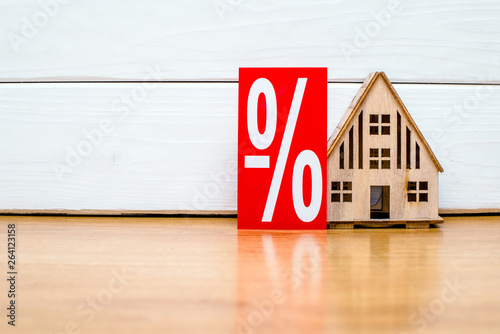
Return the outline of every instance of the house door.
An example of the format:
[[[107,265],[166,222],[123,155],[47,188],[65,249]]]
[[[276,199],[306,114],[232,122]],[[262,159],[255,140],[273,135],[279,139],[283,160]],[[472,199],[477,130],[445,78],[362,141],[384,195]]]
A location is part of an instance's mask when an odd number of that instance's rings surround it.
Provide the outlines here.
[[[390,219],[390,186],[370,186],[370,219]]]

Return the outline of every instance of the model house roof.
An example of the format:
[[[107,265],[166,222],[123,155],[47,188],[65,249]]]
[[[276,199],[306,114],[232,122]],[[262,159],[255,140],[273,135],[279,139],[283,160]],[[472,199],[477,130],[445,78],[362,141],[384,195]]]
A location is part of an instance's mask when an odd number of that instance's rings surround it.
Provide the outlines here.
[[[427,142],[414,121],[410,114],[391,83],[384,72],[373,72],[375,73],[370,73],[353,99],[328,141],[328,147],[327,156],[329,156],[338,143],[341,137],[347,129],[351,121],[355,116],[376,80],[381,78],[397,102],[400,106],[401,111],[406,117],[411,125],[415,128],[417,135],[420,139],[428,152],[431,159],[434,163],[439,172],[443,172],[443,169]]]

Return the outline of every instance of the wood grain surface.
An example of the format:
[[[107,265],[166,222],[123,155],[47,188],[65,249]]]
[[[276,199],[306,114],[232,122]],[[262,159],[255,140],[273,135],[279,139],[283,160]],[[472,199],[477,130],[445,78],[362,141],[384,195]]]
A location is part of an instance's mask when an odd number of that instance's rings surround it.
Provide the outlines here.
[[[75,84],[0,84],[1,105],[0,110],[0,209],[7,212],[93,210],[160,212],[214,211],[234,213],[236,209],[237,103],[237,83],[163,83],[147,89],[141,84]],[[400,84],[395,87],[444,169],[439,181],[439,209],[500,210],[500,112],[500,86],[445,86]],[[359,88],[360,84],[328,84],[328,132],[332,133]],[[122,101],[142,87],[147,96],[130,104]],[[100,123],[107,120],[111,123],[109,132],[100,131]],[[73,154],[80,148],[89,154],[78,154],[79,160]],[[94,138],[89,148],[80,145],[91,142],[87,136]]]
[[[253,0],[186,0],[154,1],[108,0],[105,4],[96,0],[69,1],[53,0],[44,2],[52,5],[43,7],[37,0],[0,1],[0,81],[33,80],[143,80],[147,73],[147,68],[160,68],[158,78],[165,80],[237,80],[238,67],[281,66],[328,66],[330,80],[362,81],[369,72],[383,69],[393,81],[416,82],[499,82],[500,22],[500,2],[493,0],[474,1],[436,0],[411,1],[405,0],[328,1],[290,0],[259,1]]]
[[[0,221],[0,247],[5,253],[0,256],[0,266],[5,272],[7,224],[16,224],[18,267],[17,324],[15,328],[7,327],[5,315],[0,324],[2,333],[191,333],[423,333],[499,333],[500,234],[499,217],[447,217],[443,225],[427,230],[409,230],[398,228],[311,231],[237,231],[236,219],[50,217],[17,217],[1,216]],[[1,303],[5,306],[7,283],[4,278],[0,281]]]

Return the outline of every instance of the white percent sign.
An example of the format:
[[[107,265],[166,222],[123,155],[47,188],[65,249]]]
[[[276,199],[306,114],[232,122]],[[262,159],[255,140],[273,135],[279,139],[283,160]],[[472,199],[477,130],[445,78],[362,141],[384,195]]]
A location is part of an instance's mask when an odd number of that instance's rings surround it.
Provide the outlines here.
[[[321,206],[322,190],[322,170],[317,154],[310,150],[304,150],[297,157],[293,168],[292,185],[292,195],[295,212],[302,221],[309,222],[315,219],[319,212]],[[277,116],[277,106],[275,90],[271,82],[264,78],[259,78],[252,84],[247,103],[247,124],[250,140],[257,149],[263,150],[269,147],[273,141],[276,132]],[[278,156],[262,218],[262,222],[271,222],[274,212],[286,165],[307,81],[307,78],[299,78],[295,89]],[[257,117],[258,101],[260,94],[264,94],[266,102],[266,127],[264,133],[260,133],[258,129]],[[305,205],[303,197],[303,174],[305,166],[309,166],[311,171],[311,200],[309,206]],[[245,156],[245,168],[269,168],[269,156]]]

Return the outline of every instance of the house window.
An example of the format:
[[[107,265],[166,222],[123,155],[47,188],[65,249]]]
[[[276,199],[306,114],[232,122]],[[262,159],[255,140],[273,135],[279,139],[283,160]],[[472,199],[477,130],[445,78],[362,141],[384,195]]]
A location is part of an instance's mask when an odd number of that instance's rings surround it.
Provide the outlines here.
[[[382,122],[381,131],[382,135],[390,135],[390,114],[383,114],[381,118],[381,124]]]
[[[339,155],[339,167],[340,169],[344,169],[344,143],[342,143],[339,150],[340,150]]]
[[[370,151],[370,169],[378,169],[380,164],[382,169],[390,169],[390,149],[388,148],[383,148],[379,150],[378,148],[371,148]],[[380,150],[381,151],[381,155],[379,155]]]
[[[416,153],[415,167],[416,169],[420,169],[420,148],[417,142],[416,144],[416,150],[415,155]]]
[[[348,181],[341,182],[337,181],[332,181],[331,184],[332,193],[331,194],[331,202],[341,202],[341,198],[343,202],[352,202],[352,182]],[[342,188],[341,190],[341,186],[342,184]]]
[[[406,167],[407,169],[411,169],[411,132],[409,128],[407,126],[406,129]]]
[[[374,114],[370,114],[370,134],[373,135],[377,135],[380,133],[384,135],[390,135],[391,133],[391,128],[389,124],[391,123],[391,115],[389,114],[380,115],[383,116],[379,118],[379,115]],[[381,126],[379,122],[380,118],[382,120],[382,124]]]
[[[380,131],[381,135],[390,135],[390,114],[385,114],[381,115],[381,121],[382,125],[380,125],[379,120],[379,115],[375,114],[371,114],[370,117],[370,135],[378,135]]]
[[[363,111],[360,112],[358,119],[358,167],[359,169],[363,169]]]
[[[401,116],[398,111],[397,116],[397,169],[401,169],[401,141],[402,137],[401,130]]]
[[[379,120],[379,115],[377,114],[370,114],[370,135],[378,135],[379,133],[379,124],[378,126]],[[377,125],[374,125],[375,124]]]
[[[353,130],[354,126],[352,126],[349,132],[349,169],[353,169],[354,163],[354,134]]]
[[[419,202],[428,202],[428,182],[426,181],[422,181],[418,182],[414,181],[409,181],[407,187],[408,202],[417,202],[417,198]],[[417,187],[417,183],[418,185],[418,190]]]

